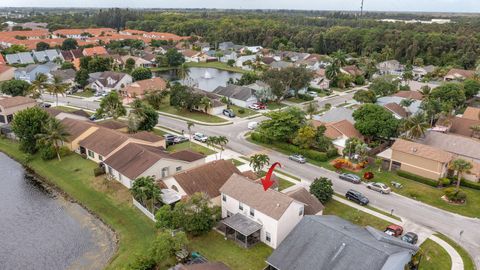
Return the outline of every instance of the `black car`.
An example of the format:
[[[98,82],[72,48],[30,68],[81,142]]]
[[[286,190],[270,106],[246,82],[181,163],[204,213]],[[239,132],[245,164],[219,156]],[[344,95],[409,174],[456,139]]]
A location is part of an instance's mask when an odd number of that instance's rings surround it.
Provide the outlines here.
[[[50,108],[52,105],[48,103],[41,103],[38,105],[42,108]]]
[[[347,199],[355,202],[361,205],[367,205],[369,202],[368,198],[361,193],[357,191],[350,189],[352,190],[348,190],[345,196]]]
[[[177,136],[170,134],[165,134],[164,137],[167,145],[171,145],[175,144],[175,140],[177,137]]]
[[[234,118],[236,116],[234,112],[232,111],[234,110],[228,109],[224,109],[223,112],[224,115],[230,117],[230,118]]]
[[[401,237],[401,240],[408,243],[415,245],[417,243],[418,239],[418,235],[412,232],[409,232],[407,233]]]

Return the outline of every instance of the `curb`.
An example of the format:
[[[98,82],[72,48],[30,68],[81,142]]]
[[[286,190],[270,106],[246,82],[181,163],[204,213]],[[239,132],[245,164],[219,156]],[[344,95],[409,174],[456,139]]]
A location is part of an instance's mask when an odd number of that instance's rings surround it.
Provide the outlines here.
[[[157,111],[159,114],[167,117],[174,118],[179,120],[188,121],[198,124],[208,126],[221,126],[233,124],[234,123],[230,121],[218,123],[212,123],[200,121],[189,118],[184,117],[172,114],[159,111]]]

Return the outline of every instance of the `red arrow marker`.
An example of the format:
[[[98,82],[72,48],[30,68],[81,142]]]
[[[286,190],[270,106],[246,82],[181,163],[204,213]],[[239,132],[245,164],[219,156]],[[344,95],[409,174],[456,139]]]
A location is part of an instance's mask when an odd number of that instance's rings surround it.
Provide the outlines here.
[[[279,162],[275,162],[270,168],[265,177],[261,179],[261,182],[263,186],[264,190],[265,191],[269,189],[274,183],[274,181],[270,179],[273,173],[274,169],[278,164],[281,168],[282,166]]]

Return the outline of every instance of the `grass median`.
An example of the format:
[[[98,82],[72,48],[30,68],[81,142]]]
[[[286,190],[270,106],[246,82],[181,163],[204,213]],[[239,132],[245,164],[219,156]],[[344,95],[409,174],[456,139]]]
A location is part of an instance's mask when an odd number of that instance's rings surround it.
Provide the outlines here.
[[[458,252],[462,259],[464,264],[464,270],[475,270],[476,268],[474,263],[471,257],[466,250],[461,247],[461,246],[451,239],[444,235],[440,233],[435,233],[436,236],[440,238],[446,242],[451,246]]]
[[[451,257],[446,250],[432,240],[427,239],[419,246],[423,253],[419,266],[419,270],[450,270],[452,265]]]

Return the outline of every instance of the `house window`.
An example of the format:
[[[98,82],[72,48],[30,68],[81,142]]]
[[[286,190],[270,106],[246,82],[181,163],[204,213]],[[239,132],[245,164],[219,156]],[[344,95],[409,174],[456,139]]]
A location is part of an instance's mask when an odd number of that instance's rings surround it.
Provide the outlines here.
[[[168,167],[164,167],[162,170],[162,178],[166,177],[167,175],[168,177]]]
[[[119,172],[119,180],[121,183],[122,179],[122,176]]]
[[[255,215],[255,210],[252,208],[250,208],[250,216],[254,217]]]
[[[271,234],[268,232],[266,232],[266,240],[267,242],[271,242]]]
[[[171,187],[174,191],[179,192],[177,187],[175,185],[171,185],[173,186]]]
[[[239,204],[239,210],[243,210],[243,205],[240,201]]]
[[[103,156],[99,155],[99,160],[102,161],[103,161]]]
[[[222,194],[222,201],[226,202],[226,195],[224,194]]]
[[[183,167],[179,166],[177,167],[176,168],[177,173],[178,172],[182,170],[182,168]]]
[[[302,206],[299,210],[299,216],[303,216],[304,212],[304,208]]]
[[[88,150],[88,156],[92,158],[96,157],[95,156],[94,152],[90,150]]]

